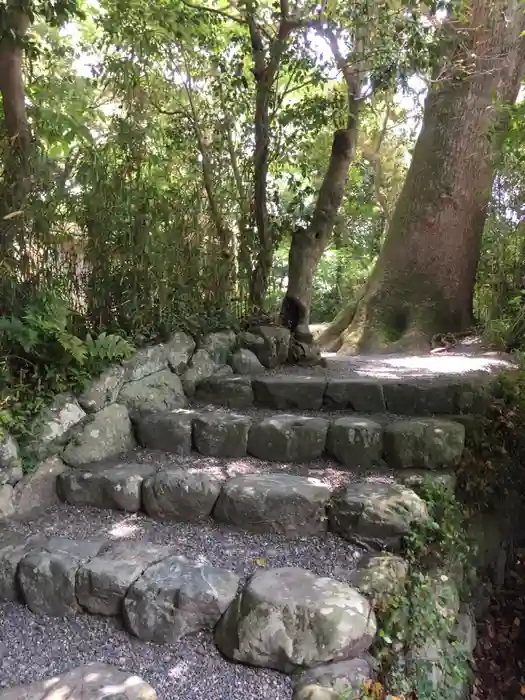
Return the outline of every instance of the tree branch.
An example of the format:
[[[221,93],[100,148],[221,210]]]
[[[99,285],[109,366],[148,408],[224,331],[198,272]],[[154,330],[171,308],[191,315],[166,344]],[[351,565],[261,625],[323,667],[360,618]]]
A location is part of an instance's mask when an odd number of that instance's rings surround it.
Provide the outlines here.
[[[182,0],[183,4],[188,7],[195,10],[200,10],[211,14],[215,14],[224,18],[230,20],[239,24],[245,25],[246,21],[243,17],[239,17],[217,8],[195,4],[187,0]]]

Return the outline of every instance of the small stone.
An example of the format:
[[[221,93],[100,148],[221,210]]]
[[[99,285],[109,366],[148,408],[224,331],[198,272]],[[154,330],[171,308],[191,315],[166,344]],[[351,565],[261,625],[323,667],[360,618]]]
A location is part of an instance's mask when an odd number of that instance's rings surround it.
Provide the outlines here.
[[[457,480],[457,475],[455,471],[451,470],[441,470],[438,472],[433,472],[429,470],[402,469],[395,473],[395,480],[405,485],[419,493],[429,484],[438,484],[452,492],[455,492]]]
[[[73,669],[58,675],[31,683],[16,686],[0,691],[0,700],[57,700],[67,695],[67,700],[158,700],[153,688],[139,677],[128,672],[118,670],[115,666],[101,663],[91,663]]]
[[[395,421],[385,427],[383,440],[385,459],[389,466],[398,469],[438,469],[454,467],[459,464],[463,452],[465,440],[465,429],[462,424],[446,420],[429,418],[425,419],[411,419]]]
[[[110,547],[81,566],[78,570],[76,577],[76,588],[78,601],[89,613],[109,616],[115,616],[120,614],[124,598],[129,588],[142,574],[148,567],[170,556],[173,552],[170,548],[148,543],[122,541],[110,544]]]
[[[172,643],[185,636],[203,630],[212,630],[235,598],[240,580],[233,572],[214,567],[206,563],[196,563],[180,556],[172,556],[148,568],[131,586],[124,600],[124,620],[129,631],[142,640],[160,643]]]
[[[97,554],[105,544],[100,542],[77,541],[61,537],[51,537],[42,549],[34,549],[24,556],[19,565],[18,578],[23,598],[30,609],[33,613],[59,617],[74,614],[80,611],[76,595],[76,575],[79,568]]]
[[[376,380],[371,380],[355,378],[330,378],[327,383],[324,398],[324,403],[328,408],[340,410],[348,410],[363,413],[383,413],[386,409],[382,385]]]
[[[312,417],[282,414],[270,417],[253,424],[250,430],[247,447],[249,454],[264,460],[280,462],[308,462],[318,458],[324,453],[329,423],[326,419]]]
[[[226,377],[215,375],[204,380],[198,384],[195,397],[197,401],[204,403],[223,406],[229,408],[245,408],[253,405],[253,392],[251,384],[251,379],[247,377],[236,376]]]
[[[154,413],[137,417],[136,422],[137,435],[139,443],[146,448],[162,451],[178,455],[186,455],[191,453],[192,447],[193,420],[198,415],[196,411],[185,409],[176,409],[172,411],[160,413]]]
[[[253,375],[262,373],[265,369],[255,353],[245,348],[240,348],[231,356],[229,362],[235,373],[241,375]]]
[[[203,349],[198,349],[193,355],[187,369],[182,376],[182,385],[187,396],[192,397],[195,393],[197,384],[204,379],[213,375],[216,369],[216,364],[207,351]]]
[[[226,364],[229,356],[233,349],[236,343],[236,334],[232,331],[222,331],[208,334],[204,337],[199,345],[199,349],[206,351],[217,366]]]
[[[348,585],[329,578],[321,578],[304,569],[287,567],[259,571],[251,578],[222,618],[215,631],[215,641],[220,651],[228,658],[241,663],[275,669],[287,673],[335,661],[356,657],[371,646],[376,630],[375,616],[365,598]]]
[[[326,386],[326,379],[322,377],[307,377],[296,375],[273,375],[263,377],[253,378],[252,385],[256,404],[264,407],[282,410],[294,409],[305,410],[319,410],[323,404],[323,398]]]
[[[136,381],[126,383],[120,392],[118,400],[132,412],[136,414],[168,411],[186,406],[186,398],[180,378],[170,370],[166,369],[155,373]]]
[[[92,416],[80,429],[67,446],[62,454],[62,460],[72,467],[76,467],[116,457],[135,447],[132,425],[126,407],[119,404],[112,404]]]
[[[39,463],[31,474],[27,475],[18,482],[14,490],[14,501],[16,505],[16,512],[19,514],[27,514],[34,511],[43,510],[58,504],[59,500],[57,489],[57,477],[66,470],[66,466],[62,460],[57,457],[51,457]]]
[[[193,425],[193,437],[196,450],[202,454],[215,457],[241,457],[246,455],[248,435],[251,424],[251,417],[224,411],[219,410],[209,413],[204,413],[195,418]]]
[[[187,368],[195,348],[195,341],[190,336],[183,332],[175,332],[170,339],[165,345],[166,355],[169,367],[175,373],[180,376],[184,373]]]
[[[174,469],[163,470],[145,480],[142,489],[144,508],[147,514],[155,518],[187,522],[200,522],[209,518],[219,495],[224,478],[201,470]]]
[[[366,681],[373,679],[374,675],[374,669],[368,659],[358,658],[348,660],[330,663],[315,667],[299,673],[294,679],[295,690],[293,700],[304,700],[322,698],[321,691],[328,693],[334,693],[334,700],[341,700],[341,698],[352,697],[351,693],[359,692]],[[311,688],[316,688],[314,693]]]
[[[428,515],[426,504],[414,491],[396,484],[377,482],[358,481],[338,488],[333,494],[329,513],[330,529],[345,539],[377,548],[398,549],[401,545],[402,538],[409,533],[414,523],[420,524],[427,521]]]
[[[73,505],[84,506],[90,506],[105,509],[115,509],[130,512],[138,512],[141,506],[142,482],[156,470],[154,465],[128,463],[100,469],[95,469],[87,471],[73,470],[60,474],[57,480],[57,491],[62,500]]]
[[[318,479],[281,474],[248,474],[229,479],[223,486],[213,513],[214,519],[254,532],[273,532],[289,537],[323,533],[326,529],[326,508],[330,495],[330,488]]]
[[[370,419],[348,416],[337,419],[330,424],[327,436],[327,451],[344,465],[351,468],[369,468],[378,464],[382,454],[382,426]]]
[[[86,412],[93,413],[101,410],[106,406],[116,402],[119,393],[125,381],[126,373],[126,369],[120,365],[116,365],[106,371],[96,379],[83,391],[78,400],[81,406]]]

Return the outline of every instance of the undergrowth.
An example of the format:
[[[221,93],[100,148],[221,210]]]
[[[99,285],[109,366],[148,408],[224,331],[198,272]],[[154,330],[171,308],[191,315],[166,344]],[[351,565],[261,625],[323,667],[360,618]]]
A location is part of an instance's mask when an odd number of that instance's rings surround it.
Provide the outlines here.
[[[112,363],[129,357],[134,349],[132,343],[121,335],[102,333],[95,335],[83,331],[64,296],[55,290],[46,290],[29,303],[19,316],[0,316],[0,431],[7,430],[22,443],[30,438],[35,419],[57,393],[82,390],[88,381]]]

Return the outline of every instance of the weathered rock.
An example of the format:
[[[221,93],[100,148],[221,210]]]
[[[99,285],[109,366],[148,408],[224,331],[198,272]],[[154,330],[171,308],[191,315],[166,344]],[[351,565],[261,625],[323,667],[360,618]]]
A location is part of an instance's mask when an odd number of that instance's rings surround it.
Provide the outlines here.
[[[400,469],[413,468],[436,469],[454,467],[459,463],[463,452],[465,437],[465,427],[459,423],[446,420],[428,418],[426,419],[412,419],[396,421],[385,426],[383,439],[385,459],[390,466]]]
[[[153,374],[158,373],[167,368],[167,353],[165,344],[158,344],[158,345],[146,347],[138,350],[130,359],[122,363],[125,370],[125,378],[126,382],[132,382],[139,381]]]
[[[413,416],[430,416],[456,413],[456,400],[458,388],[458,382],[439,378],[429,379],[405,379],[401,381],[386,381],[383,385],[383,390],[387,411],[395,414]]]
[[[472,611],[467,605],[456,617],[456,624],[453,633],[461,649],[470,657],[472,656],[476,646],[477,641],[476,620]]]
[[[32,549],[20,562],[18,572],[18,578],[23,598],[33,613],[54,616],[62,616],[74,614],[80,610],[76,596],[76,575],[79,567],[98,554],[105,544],[101,542],[77,541],[61,537],[51,537],[42,548]]]
[[[27,538],[17,534],[11,534],[7,535],[3,535],[0,541],[0,601],[18,601],[20,598],[20,589],[18,583],[17,576],[18,566],[23,557],[32,550],[41,546],[43,541],[43,537],[35,536]]]
[[[192,442],[193,420],[198,415],[195,411],[186,409],[176,409],[169,412],[147,414],[137,417],[136,424],[138,441],[144,447],[179,455],[188,455],[192,449]]]
[[[396,472],[395,477],[396,481],[405,485],[419,493],[426,485],[431,483],[438,484],[453,492],[455,491],[457,480],[457,475],[455,471],[451,470],[441,470],[437,472],[426,470],[403,469]]]
[[[153,688],[139,677],[128,672],[120,671],[113,665],[98,663],[90,663],[49,678],[31,683],[13,687],[0,691],[0,700],[63,700],[66,696],[68,700],[156,700],[157,696]]]
[[[348,697],[352,699],[352,694],[361,691],[364,682],[374,678],[374,670],[369,659],[355,658],[348,660],[330,663],[315,667],[299,673],[294,679],[295,691],[292,700],[316,700],[323,698],[325,693],[326,698],[337,700]]]
[[[333,661],[356,657],[371,646],[376,630],[375,616],[366,599],[353,588],[329,578],[321,578],[303,569],[287,567],[256,572],[216,627],[215,640],[221,652],[227,657],[238,662],[271,668],[287,673]]]
[[[195,348],[195,341],[190,336],[183,332],[176,332],[165,345],[167,361],[169,366],[173,372],[180,376],[184,373],[187,368]]]
[[[386,411],[385,402],[382,385],[377,380],[356,378],[329,378],[326,387],[324,398],[324,402],[326,406],[333,409],[344,410],[366,413],[381,413]]]
[[[229,362],[235,373],[241,375],[252,375],[259,374],[264,371],[264,367],[259,360],[255,353],[245,348],[240,348],[229,357]]]
[[[432,570],[429,575],[429,585],[434,603],[436,613],[451,621],[455,620],[460,608],[460,598],[458,588],[451,575],[444,571],[440,570]]]
[[[339,488],[333,493],[329,516],[330,526],[333,531],[348,540],[379,548],[385,547],[395,549],[400,547],[402,537],[408,534],[413,523],[424,523],[428,518],[428,511],[425,503],[415,492],[400,485],[378,482],[358,481]]]
[[[14,495],[14,487],[9,484],[5,484],[0,487],[0,520],[8,517],[14,514],[15,510]]]
[[[205,470],[174,469],[163,470],[148,478],[143,484],[142,491],[144,509],[151,517],[187,522],[197,522],[205,520],[209,517],[218,498],[224,478],[222,475],[210,473]]]
[[[204,337],[199,345],[199,349],[205,350],[217,366],[226,365],[229,356],[236,344],[236,334],[232,331],[222,331],[208,334]]]
[[[372,420],[350,416],[345,416],[330,423],[327,436],[327,451],[348,468],[368,468],[378,464],[382,455],[382,426]]]
[[[56,484],[58,476],[66,470],[66,466],[62,460],[57,457],[51,457],[39,463],[31,474],[26,475],[16,486],[14,490],[14,501],[17,514],[26,514],[31,512],[48,508],[59,503]]]
[[[290,342],[290,332],[287,328],[270,326],[257,326],[250,329],[248,333],[241,334],[239,338],[239,345],[253,352],[264,366],[268,368],[273,368],[279,365],[283,365],[287,362]]]
[[[150,375],[140,380],[125,384],[119,395],[119,402],[127,406],[130,411],[136,414],[151,412],[159,412],[168,411],[186,406],[186,399],[180,378],[169,370],[164,370]]]
[[[252,382],[255,399],[255,403],[261,406],[281,410],[293,409],[306,410],[319,410],[322,406],[326,383],[326,379],[322,377],[307,377],[296,375],[276,375],[255,378]]]
[[[197,401],[224,406],[230,408],[244,408],[253,405],[254,396],[251,384],[251,378],[240,376],[223,377],[214,375],[200,382],[197,387],[195,396]]]
[[[44,459],[49,454],[58,450],[68,438],[70,430],[84,419],[86,415],[85,411],[80,407],[76,398],[70,394],[58,394],[53,400],[51,404],[42,411],[35,421],[33,429],[33,438],[28,448],[31,454],[40,459]]]
[[[311,534],[319,534],[326,530],[326,506],[330,496],[330,488],[318,479],[281,474],[248,474],[231,478],[224,484],[215,507],[213,515],[215,519],[254,532],[275,532],[288,537]]]
[[[92,416],[80,429],[73,439],[69,443],[61,456],[65,463],[73,467],[77,467],[115,457],[133,448],[135,444],[131,422],[126,407],[119,404],[112,404]]]
[[[224,411],[219,410],[209,413],[203,413],[194,419],[193,428],[194,445],[197,451],[207,456],[224,457],[240,457],[246,455],[248,435],[251,424],[251,417]]]
[[[248,439],[248,450],[249,454],[268,461],[289,462],[307,462],[318,458],[324,452],[329,424],[327,420],[320,418],[284,414],[266,418],[252,425]]]
[[[0,479],[5,472],[14,468],[20,467],[21,461],[18,444],[15,438],[10,435],[7,431],[3,430],[0,437]]]
[[[22,479],[23,475],[23,471],[22,466],[14,466],[0,471],[0,486],[7,485],[14,486]]]
[[[78,399],[80,405],[85,411],[90,413],[99,411],[106,406],[116,402],[119,393],[124,384],[126,375],[126,368],[120,365],[116,365],[107,370],[99,377],[91,382],[89,386],[82,392]]]
[[[61,499],[73,505],[87,505],[104,509],[116,509],[131,512],[138,512],[141,507],[141,494],[142,482],[154,473],[156,467],[152,465],[130,463],[99,469],[100,468],[85,471],[73,470],[60,474],[57,480],[57,490]]]
[[[109,616],[120,615],[124,598],[129,588],[142,574],[148,567],[174,554],[170,548],[149,543],[121,541],[112,544],[105,550],[78,568],[76,579],[76,593],[79,604],[91,613]]]
[[[385,553],[377,555],[365,555],[360,561],[357,569],[351,573],[348,582],[373,602],[374,607],[385,610],[385,606],[392,597],[402,591],[408,574],[408,563],[401,557]]]
[[[234,599],[239,585],[239,577],[232,572],[205,564],[198,564],[179,556],[172,556],[150,567],[131,586],[124,600],[124,618],[127,628],[138,638],[159,643],[172,643],[184,636],[202,630],[211,630]]]
[[[213,375],[216,369],[216,364],[207,351],[203,349],[199,349],[193,354],[188,367],[182,376],[182,384],[186,395],[190,397],[195,394],[196,387],[199,382]]]

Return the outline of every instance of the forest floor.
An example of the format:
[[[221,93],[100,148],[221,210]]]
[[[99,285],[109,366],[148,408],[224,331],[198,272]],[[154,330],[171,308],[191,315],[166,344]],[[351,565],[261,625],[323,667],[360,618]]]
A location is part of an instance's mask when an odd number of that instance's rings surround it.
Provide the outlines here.
[[[478,641],[475,653],[476,669],[476,679],[470,700],[522,700],[525,696],[525,549],[521,548],[515,552],[515,559],[511,566],[504,585],[494,598],[488,612],[483,619],[478,622]]]

